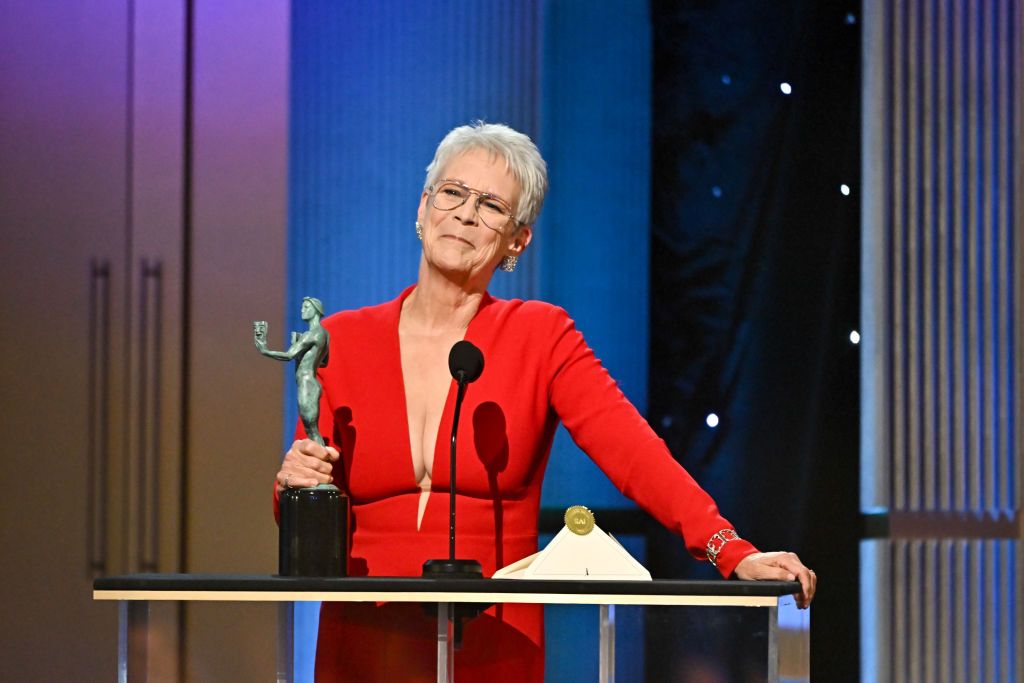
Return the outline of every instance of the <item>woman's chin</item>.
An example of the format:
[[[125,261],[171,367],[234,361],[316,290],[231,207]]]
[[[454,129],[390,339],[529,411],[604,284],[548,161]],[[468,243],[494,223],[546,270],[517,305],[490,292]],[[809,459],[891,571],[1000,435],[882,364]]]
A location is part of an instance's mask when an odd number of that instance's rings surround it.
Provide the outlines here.
[[[459,282],[468,281],[474,279],[474,275],[481,275],[485,271],[480,269],[479,265],[469,262],[465,259],[452,256],[448,258],[443,257],[430,259],[427,260],[428,267],[438,273],[450,280]]]
[[[427,259],[427,265],[433,270],[449,275],[461,273],[468,274],[471,270],[471,264],[457,254],[437,254],[433,258]]]

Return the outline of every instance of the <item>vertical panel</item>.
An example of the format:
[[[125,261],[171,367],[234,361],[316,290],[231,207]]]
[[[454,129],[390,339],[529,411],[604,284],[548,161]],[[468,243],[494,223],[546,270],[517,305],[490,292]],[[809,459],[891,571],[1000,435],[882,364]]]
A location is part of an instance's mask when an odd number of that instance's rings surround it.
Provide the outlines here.
[[[967,204],[966,226],[967,262],[966,310],[968,393],[968,443],[966,455],[968,462],[968,504],[972,510],[983,506],[981,477],[982,425],[981,421],[982,375],[980,332],[982,309],[981,276],[979,272],[980,250],[980,232],[979,217],[982,211],[980,178],[982,162],[980,139],[981,78],[979,58],[979,24],[980,4],[967,3],[966,42],[967,68],[966,72],[967,98],[967,167],[965,180]]]
[[[994,331],[995,351],[998,364],[996,372],[999,389],[997,396],[998,409],[995,415],[997,446],[996,498],[995,508],[1012,507],[1013,468],[1012,433],[1013,415],[1008,408],[1012,400],[1010,390],[1013,385],[1012,370],[1012,339],[1008,333],[1012,312],[1010,308],[1010,293],[1014,282],[1012,265],[1013,253],[1011,234],[1013,230],[1010,207],[1014,194],[1012,183],[1013,137],[1008,125],[1012,119],[1012,55],[1013,17],[1010,11],[1010,0],[1000,0],[995,62],[1006,66],[997,73],[996,85],[999,95],[993,124],[996,143],[996,167],[1000,180],[997,201],[994,211],[996,232],[994,236],[998,292],[995,303],[999,316],[997,327]]]
[[[921,113],[918,131],[921,141],[919,185],[921,200],[919,224],[922,237],[921,252],[921,302],[919,319],[922,350],[919,359],[922,375],[920,412],[921,416],[922,484],[921,507],[926,510],[935,509],[937,488],[936,435],[935,405],[937,397],[936,386],[936,349],[935,282],[936,278],[935,255],[938,237],[934,232],[936,179],[935,168],[936,127],[934,122],[936,85],[935,80],[936,64],[933,59],[935,22],[933,0],[922,0],[919,15],[921,34],[917,51],[921,68],[918,92]]]
[[[979,157],[980,169],[979,244],[980,306],[979,341],[981,390],[979,398],[981,439],[980,462],[981,475],[980,508],[994,509],[994,454],[993,449],[994,431],[993,408],[994,388],[998,382],[993,355],[993,320],[996,313],[993,306],[993,292],[996,285],[993,269],[993,200],[997,179],[993,173],[994,148],[992,112],[996,104],[993,83],[992,43],[995,21],[992,3],[979,3],[978,58],[980,71],[979,124],[978,134],[981,151]]]
[[[930,542],[923,544],[923,579],[921,586],[923,597],[923,627],[920,639],[922,654],[921,680],[929,682],[937,680],[937,669],[941,631],[942,597],[939,591],[940,552],[939,543]]]
[[[935,369],[937,382],[934,418],[936,425],[937,492],[936,505],[939,509],[949,509],[953,503],[952,493],[953,481],[950,416],[953,409],[951,382],[951,275],[950,271],[951,253],[950,215],[952,204],[952,189],[950,181],[950,109],[952,98],[950,88],[952,71],[950,59],[949,0],[936,0],[937,15],[934,24],[935,39],[931,58],[937,69],[935,108],[937,155],[935,165],[936,243],[935,272],[936,280],[936,354]]]
[[[889,630],[882,626],[890,621],[893,582],[890,567],[890,544],[886,541],[864,540],[859,545],[859,572],[862,607],[860,623],[861,661],[861,681],[892,680],[890,668],[893,661],[891,640],[888,636]]]
[[[1009,387],[1007,412],[1013,423],[1007,431],[1009,437],[1008,450],[1012,507],[1019,509],[1024,491],[1024,466],[1019,457],[1024,439],[1024,420],[1020,413],[1018,392],[1024,384],[1024,316],[1017,310],[1024,295],[1024,236],[1020,235],[1017,228],[1024,216],[1024,169],[1020,168],[1024,158],[1024,56],[1024,9],[1019,2],[1012,2],[1009,8],[1011,19],[1006,22],[1011,31],[1007,37],[1010,52],[1009,69],[1009,81],[1012,92],[1008,106],[1010,117],[1006,130],[1011,152],[1007,167],[1007,186],[1012,194],[1008,205],[1010,213],[1008,217],[1007,252],[1012,273],[1007,291],[1008,330],[1010,350],[1007,356],[1010,366],[1007,376],[1013,384]],[[1024,625],[1024,600],[1020,600],[1019,618],[1019,625]],[[1024,681],[1024,657],[1020,657],[1021,677]],[[1024,632],[1020,636],[1024,644]]]
[[[903,230],[906,236],[905,309],[905,360],[907,387],[905,412],[907,416],[907,458],[908,499],[905,509],[918,510],[921,506],[923,464],[924,456],[922,440],[922,369],[923,358],[921,320],[923,308],[921,283],[923,268],[921,261],[923,253],[921,210],[922,206],[921,161],[921,93],[923,66],[920,59],[920,10],[924,0],[906,0],[904,19],[904,34],[906,39],[902,52],[902,58],[907,65],[903,90],[907,102],[903,135],[906,148],[906,172],[902,182],[906,205]]]
[[[979,542],[979,553],[982,565],[980,590],[982,600],[981,655],[983,664],[980,672],[982,680],[998,680],[997,655],[1000,649],[1000,639],[1002,635],[997,631],[998,615],[1003,606],[995,599],[998,598],[995,569],[995,551],[999,541],[988,540]]]
[[[865,3],[863,10],[862,49],[861,65],[863,94],[861,100],[862,120],[884,122],[880,125],[864,126],[862,134],[861,181],[864,189],[860,197],[862,216],[868,229],[862,230],[861,267],[864,279],[871,282],[888,282],[891,251],[888,247],[890,215],[888,197],[892,195],[887,171],[891,136],[889,121],[891,94],[885,68],[886,60],[873,58],[874,55],[888,55],[890,43],[887,31],[889,10],[880,4]],[[886,504],[890,497],[890,459],[891,455],[889,402],[881,400],[863,401],[860,419],[860,442],[862,446],[861,506],[867,510]],[[890,394],[888,385],[891,338],[890,311],[887,288],[876,287],[862,293],[860,311],[862,339],[861,395],[879,397]]]
[[[937,643],[938,651],[935,665],[940,683],[950,683],[955,680],[953,665],[954,658],[953,651],[955,615],[956,611],[953,597],[955,558],[953,543],[947,540],[939,542],[936,561],[937,565],[938,580],[936,588],[936,596],[938,601],[948,601],[949,609],[943,609],[937,605],[938,620],[938,634]]]
[[[953,679],[959,681],[965,680],[968,663],[966,652],[968,639],[968,596],[964,591],[964,586],[967,582],[967,543],[963,541],[954,541],[953,573],[953,589],[950,595],[954,617],[954,644]]]
[[[126,271],[129,240],[127,215],[128,143],[128,2],[43,2],[5,0],[0,11],[0,110],[0,221],[5,241],[0,251],[0,289],[3,293],[3,324],[0,333],[0,374],[3,378],[4,408],[0,416],[5,466],[12,472],[39,472],[42,461],[60,463],[46,468],[45,485],[7,485],[0,523],[0,544],[11,549],[0,571],[6,597],[0,632],[3,678],[14,681],[105,679],[115,670],[116,610],[99,608],[91,599],[91,583],[97,569],[112,575],[124,570],[116,545],[120,530],[120,490],[113,485],[120,466],[127,402],[121,390],[127,377],[125,302],[133,302]],[[90,551],[84,514],[89,507],[89,459],[86,454],[91,429],[95,436],[93,509],[106,512],[97,516]],[[90,374],[103,387],[90,414],[85,381]],[[90,336],[90,311],[103,334],[98,334],[91,358],[83,347]],[[45,456],[25,445],[45,440]],[[97,300],[89,301],[90,277],[95,277]]]
[[[1008,238],[1009,242],[1007,250],[1013,270],[1012,282],[1008,287],[1008,327],[1011,338],[1011,349],[1007,356],[1011,366],[1007,375],[1014,384],[1009,392],[1008,414],[1013,422],[1007,431],[1011,440],[1008,447],[1012,493],[1012,506],[1019,511],[1024,490],[1024,465],[1020,455],[1024,437],[1024,422],[1019,405],[1018,391],[1024,384],[1024,318],[1017,309],[1024,294],[1021,273],[1024,268],[1024,236],[1020,235],[1017,227],[1024,216],[1024,171],[1020,168],[1024,160],[1024,73],[1024,48],[1021,44],[1024,33],[1024,9],[1018,1],[1009,5],[1008,34],[1011,97],[1009,104],[1011,119],[1008,123],[1007,134],[1012,152],[1009,160],[1007,185],[1011,192]],[[1021,579],[1024,575],[1024,519],[1022,522],[1016,552],[1008,552],[1015,572],[1009,578],[1011,587],[1010,602],[1016,606],[1012,632],[1016,634],[1016,642],[1011,651],[1016,681],[1024,681],[1024,591],[1021,587]]]
[[[565,307],[630,400],[643,412],[646,406],[648,336],[650,147],[651,30],[647,4],[624,1],[597,3],[575,0],[544,3],[544,66],[541,147],[551,167],[552,198],[545,209],[547,230],[540,230],[542,269],[538,288],[543,299]],[[594,505],[618,507],[628,504],[607,479],[572,443],[563,429],[558,432],[542,496],[543,507],[562,507],[577,499],[583,490]],[[594,196],[602,197],[600,210],[594,210]]]
[[[982,559],[978,550],[979,542],[970,540],[966,545],[967,580],[962,591],[963,598],[971,607],[966,609],[967,625],[965,658],[967,665],[966,680],[972,683],[982,683],[982,665],[980,652],[984,645],[981,640],[983,619],[985,615],[982,576]]]
[[[923,655],[923,636],[927,625],[924,619],[925,605],[929,596],[926,594],[924,578],[925,572],[924,543],[920,541],[909,541],[906,545],[908,571],[904,589],[907,595],[908,625],[906,636],[907,658],[907,681],[923,681],[924,660]]]
[[[274,571],[277,539],[270,516],[270,481],[280,461],[278,418],[285,371],[251,349],[251,320],[269,320],[273,334],[283,333],[285,216],[287,207],[289,22],[287,3],[280,0],[194,0],[185,4],[191,72],[188,77],[190,233],[188,237],[190,285],[189,318],[188,456],[186,508],[185,572]],[[214,603],[192,603],[186,607],[186,645],[182,680],[265,680],[275,671],[275,611],[267,606],[240,605],[228,610]],[[233,511],[229,537],[215,520],[222,519],[227,509]],[[231,432],[229,448],[225,447],[226,430]],[[238,652],[239,656],[226,658],[223,652]]]
[[[1020,514],[1020,422],[1016,391],[1021,382],[1021,320],[1016,308],[1020,293],[1021,129],[1021,3],[1015,0],[975,3],[964,0],[909,0],[864,6],[864,187],[880,196],[864,203],[862,326],[878,346],[863,356],[862,467],[869,484],[861,487],[865,510],[880,506],[928,519],[937,512],[984,519]],[[1022,674],[1020,620],[1021,542],[984,523],[976,530],[878,542],[890,547],[892,559],[879,574],[881,550],[864,545],[864,619],[879,631],[863,637],[865,680],[1017,681]],[[887,653],[891,670],[880,664],[882,651]],[[892,486],[879,489],[876,483],[888,478]],[[879,444],[889,445],[887,454],[876,453]],[[889,598],[889,605],[868,604]]]
[[[948,264],[951,279],[952,319],[950,323],[952,342],[951,416],[952,438],[953,508],[962,510],[967,504],[966,454],[967,450],[966,407],[965,318],[966,285],[963,265],[966,251],[963,228],[967,202],[963,179],[967,159],[963,142],[965,138],[965,122],[962,113],[965,89],[963,25],[964,7],[958,0],[949,0],[951,7],[949,16],[951,40],[952,88],[949,112],[952,130],[952,157],[949,171],[952,189],[951,231],[953,241],[951,258]]]
[[[906,200],[906,178],[909,172],[905,160],[906,136],[904,84],[906,80],[905,61],[903,57],[905,42],[905,7],[895,2],[891,18],[891,49],[892,117],[891,121],[892,135],[891,216],[891,257],[893,264],[891,281],[892,335],[892,385],[889,403],[892,413],[892,442],[893,490],[891,504],[895,509],[907,508],[907,476],[908,462],[906,446],[908,431],[907,412],[908,408],[906,367],[907,361],[906,336],[906,253],[906,217],[904,207]]]
[[[997,85],[1000,95],[994,123],[998,138],[996,164],[1000,186],[994,211],[996,230],[994,237],[995,247],[995,265],[999,290],[994,304],[1000,316],[994,333],[998,363],[999,387],[997,398],[998,403],[994,418],[997,428],[996,509],[1012,509],[1016,504],[1011,494],[1014,476],[1012,464],[1014,453],[1008,446],[1012,443],[1014,416],[1010,410],[1014,345],[1007,333],[1012,315],[1009,293],[1015,284],[1012,262],[1012,234],[1014,227],[1011,221],[1009,207],[1015,195],[1011,176],[1011,166],[1014,155],[1013,139],[1007,127],[1012,107],[1010,83],[1012,78],[1011,53],[1008,41],[1013,32],[1009,0],[1001,0],[999,7],[1000,24],[995,59],[997,63],[1007,65],[998,72]]]
[[[909,565],[906,543],[897,542],[893,544],[890,585],[892,592],[892,639],[893,681],[907,680],[909,669],[909,659],[908,648],[910,629],[909,618],[910,614],[907,588],[910,584],[908,573]]]

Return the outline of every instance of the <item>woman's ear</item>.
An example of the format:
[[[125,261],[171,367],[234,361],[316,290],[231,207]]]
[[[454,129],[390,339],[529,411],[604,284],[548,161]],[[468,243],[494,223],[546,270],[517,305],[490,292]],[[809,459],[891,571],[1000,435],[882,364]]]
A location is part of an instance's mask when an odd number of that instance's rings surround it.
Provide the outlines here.
[[[422,224],[425,222],[425,218],[427,206],[427,202],[429,197],[428,191],[424,190],[421,196],[421,199],[419,203],[417,214],[417,221]]]
[[[528,225],[522,225],[512,237],[512,241],[509,247],[509,255],[520,256],[529,245],[532,239],[532,226]]]

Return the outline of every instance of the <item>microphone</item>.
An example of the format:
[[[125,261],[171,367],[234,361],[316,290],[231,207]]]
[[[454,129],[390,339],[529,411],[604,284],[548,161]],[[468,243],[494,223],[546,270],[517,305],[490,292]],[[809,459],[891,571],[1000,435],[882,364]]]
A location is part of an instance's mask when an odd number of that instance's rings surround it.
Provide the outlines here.
[[[455,537],[456,463],[456,440],[460,414],[467,386],[479,378],[484,368],[484,360],[482,352],[470,342],[462,340],[453,345],[449,355],[449,369],[458,386],[453,418],[450,445],[450,466],[449,555],[447,560],[434,559],[426,561],[423,566],[423,575],[453,578],[482,578],[482,566],[476,560],[455,559]]]
[[[453,377],[460,385],[472,383],[481,375],[484,368],[484,359],[481,351],[470,342],[462,340],[455,343],[450,352],[448,362],[450,371]]]

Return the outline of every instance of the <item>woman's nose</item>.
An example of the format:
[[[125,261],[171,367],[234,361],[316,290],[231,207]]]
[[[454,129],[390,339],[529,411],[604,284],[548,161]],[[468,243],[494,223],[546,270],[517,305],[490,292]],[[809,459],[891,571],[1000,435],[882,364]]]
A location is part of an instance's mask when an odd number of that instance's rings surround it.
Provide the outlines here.
[[[457,218],[465,224],[475,224],[479,219],[477,207],[478,197],[470,193],[465,202],[454,210]]]

